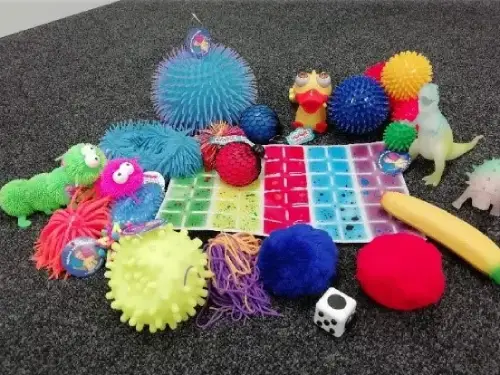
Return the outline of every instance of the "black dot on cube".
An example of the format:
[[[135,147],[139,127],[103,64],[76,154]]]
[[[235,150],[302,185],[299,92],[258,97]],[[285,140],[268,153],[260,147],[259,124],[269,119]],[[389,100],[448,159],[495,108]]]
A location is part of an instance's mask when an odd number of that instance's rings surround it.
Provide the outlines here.
[[[318,312],[319,317],[323,317],[324,315],[324,313],[320,311],[321,312]]]
[[[330,328],[329,331],[329,333],[333,333],[332,334],[336,331],[332,328]]]
[[[333,294],[328,297],[327,302],[329,306],[333,309],[340,310],[344,308],[345,308],[346,304],[347,304],[345,298],[342,296],[338,294]]]
[[[330,322],[328,320],[324,320],[323,322],[325,326],[329,326]]]
[[[330,321],[332,325],[336,325],[337,323],[335,319],[331,319],[331,321]]]
[[[320,327],[322,326],[322,322],[318,320],[317,322],[316,320],[316,324]]]

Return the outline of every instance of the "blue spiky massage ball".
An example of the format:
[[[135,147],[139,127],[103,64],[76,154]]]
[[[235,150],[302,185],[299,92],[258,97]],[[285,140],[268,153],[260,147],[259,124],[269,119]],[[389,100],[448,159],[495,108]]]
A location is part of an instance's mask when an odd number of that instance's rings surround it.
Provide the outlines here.
[[[351,134],[362,134],[371,132],[381,126],[386,119],[389,113],[389,103],[388,98],[382,87],[377,81],[370,77],[362,76],[354,76],[346,79],[338,85],[328,102],[328,117],[329,121],[334,123],[338,129]]]
[[[249,140],[258,144],[268,144],[271,138],[277,135],[278,131],[279,121],[277,114],[269,107],[265,105],[255,105],[244,110],[239,121],[239,125],[245,133]]]
[[[209,50],[204,56],[200,57],[184,48],[168,57],[160,63],[154,76],[152,91],[152,98],[157,115],[166,123],[176,130],[185,130],[193,133],[198,130],[208,127],[212,123],[222,121],[229,123],[237,123],[243,110],[254,103],[257,94],[254,74],[245,60],[232,49],[220,45],[210,45]]]

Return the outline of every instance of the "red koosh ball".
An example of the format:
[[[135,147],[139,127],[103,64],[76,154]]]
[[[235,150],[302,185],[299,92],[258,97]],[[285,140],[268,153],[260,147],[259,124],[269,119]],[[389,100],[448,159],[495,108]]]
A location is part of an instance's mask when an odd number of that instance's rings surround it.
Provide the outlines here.
[[[364,75],[373,78],[379,82],[381,81],[381,77],[382,71],[385,66],[386,62],[379,62],[369,67],[365,70]]]
[[[408,99],[410,100],[398,101],[395,100],[391,101],[392,117],[392,121],[402,121],[400,120],[414,121],[418,114],[418,99]]]
[[[442,267],[442,255],[436,247],[422,238],[412,234],[401,233],[389,235],[381,235],[365,246],[357,254],[357,270],[356,277],[363,291],[376,302],[388,308],[403,311],[408,311],[423,308],[436,303],[441,299],[445,289],[445,278]]]
[[[249,185],[258,178],[261,170],[261,160],[253,151],[249,144],[238,142],[234,142],[223,146],[218,152],[215,161],[215,169],[218,173],[222,181],[230,185],[239,187]]]

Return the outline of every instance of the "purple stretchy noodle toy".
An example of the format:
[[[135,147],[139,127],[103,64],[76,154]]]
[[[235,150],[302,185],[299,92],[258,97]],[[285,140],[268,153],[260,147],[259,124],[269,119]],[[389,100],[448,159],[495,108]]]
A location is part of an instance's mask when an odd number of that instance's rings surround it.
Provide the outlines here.
[[[264,290],[262,284],[259,280],[259,274],[256,261],[260,243],[256,238],[248,234],[240,233],[234,235],[220,234],[206,246],[210,270],[214,275],[209,282],[209,302],[212,306],[208,309],[211,313],[207,322],[203,324],[197,322],[199,326],[205,328],[210,326],[225,316],[229,316],[236,321],[254,316],[279,316],[281,315],[271,308],[271,299]],[[206,315],[202,313],[197,318]]]

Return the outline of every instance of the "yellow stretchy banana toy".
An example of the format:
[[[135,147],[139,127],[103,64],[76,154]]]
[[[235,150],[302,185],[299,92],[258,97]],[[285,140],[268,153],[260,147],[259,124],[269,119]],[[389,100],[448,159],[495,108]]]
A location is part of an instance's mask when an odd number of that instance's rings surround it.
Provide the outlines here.
[[[397,192],[387,192],[382,196],[381,203],[383,208],[389,213],[400,220],[447,247],[474,267],[493,279],[495,283],[500,284],[500,248],[490,239],[474,227],[455,216],[423,200]]]

